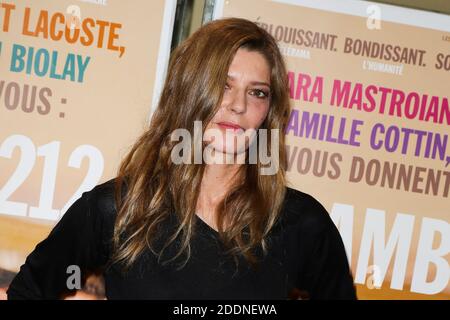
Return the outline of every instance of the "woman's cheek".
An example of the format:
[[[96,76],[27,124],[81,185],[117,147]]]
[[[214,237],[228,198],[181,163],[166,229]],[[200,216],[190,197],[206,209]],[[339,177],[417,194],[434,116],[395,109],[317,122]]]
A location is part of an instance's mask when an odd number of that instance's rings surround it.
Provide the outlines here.
[[[259,106],[258,118],[257,119],[258,122],[256,127],[259,128],[266,118],[268,113],[269,107],[268,105],[262,105],[264,106]]]

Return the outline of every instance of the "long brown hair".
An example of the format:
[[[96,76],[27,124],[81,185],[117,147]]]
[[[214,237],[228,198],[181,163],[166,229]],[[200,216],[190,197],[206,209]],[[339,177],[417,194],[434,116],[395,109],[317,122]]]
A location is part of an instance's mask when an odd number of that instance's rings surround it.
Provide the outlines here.
[[[216,210],[218,230],[222,242],[235,257],[241,255],[252,264],[257,260],[252,251],[260,245],[265,252],[267,245],[265,239],[279,216],[285,195],[285,167],[286,163],[284,133],[289,111],[288,86],[286,68],[276,42],[272,36],[253,22],[238,17],[212,21],[202,27],[175,49],[171,56],[166,80],[157,108],[152,117],[149,127],[138,139],[120,165],[116,180],[116,205],[118,209],[113,238],[113,262],[122,264],[127,270],[148,247],[161,258],[163,250],[179,238],[178,251],[169,261],[185,256],[185,263],[190,258],[190,243],[195,227],[195,211],[205,164],[174,164],[171,160],[171,151],[175,144],[170,138],[174,129],[185,128],[193,135],[194,121],[202,120],[204,130],[220,106],[230,64],[239,47],[259,52],[267,59],[271,70],[271,100],[268,114],[261,127],[265,129],[279,129],[279,169],[275,175],[260,175],[261,163],[243,165],[241,172],[243,176],[242,182],[230,189]],[[157,250],[153,244],[161,231],[162,222],[174,215],[177,222],[174,232],[165,236],[164,245]],[[122,189],[124,181],[126,186],[125,197]],[[268,142],[272,138],[268,130]]]

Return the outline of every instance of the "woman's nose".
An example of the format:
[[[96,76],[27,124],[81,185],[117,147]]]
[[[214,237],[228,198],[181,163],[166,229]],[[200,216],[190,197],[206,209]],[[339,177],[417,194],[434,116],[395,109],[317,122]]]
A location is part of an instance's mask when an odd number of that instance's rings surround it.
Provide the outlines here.
[[[233,112],[236,113],[240,114],[241,113],[245,113],[247,105],[246,93],[240,90],[237,90],[233,93],[231,93],[230,102],[228,105],[228,109]]]

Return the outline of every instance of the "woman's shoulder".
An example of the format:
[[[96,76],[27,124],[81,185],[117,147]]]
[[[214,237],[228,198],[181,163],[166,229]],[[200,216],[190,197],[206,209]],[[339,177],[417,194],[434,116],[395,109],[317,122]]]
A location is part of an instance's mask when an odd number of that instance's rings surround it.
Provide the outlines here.
[[[312,195],[290,187],[286,187],[285,197],[280,215],[280,220],[285,224],[294,225],[299,225],[303,228],[307,228],[322,229],[328,227],[332,221],[328,212],[321,203]],[[89,191],[83,193],[83,197],[86,197],[91,209],[104,215],[114,218],[116,214],[115,193],[116,182],[117,178],[113,178],[97,185]],[[122,193],[126,192],[126,184],[122,184]]]
[[[100,213],[104,215],[112,216],[116,216],[115,192],[115,188],[116,178],[113,178],[97,185],[90,190],[83,193],[81,197],[85,197],[86,201],[89,203],[90,209]]]
[[[282,222],[289,225],[293,224],[302,228],[307,228],[311,229],[322,230],[329,227],[332,222],[330,215],[323,205],[312,195],[286,186],[286,193],[280,217]]]

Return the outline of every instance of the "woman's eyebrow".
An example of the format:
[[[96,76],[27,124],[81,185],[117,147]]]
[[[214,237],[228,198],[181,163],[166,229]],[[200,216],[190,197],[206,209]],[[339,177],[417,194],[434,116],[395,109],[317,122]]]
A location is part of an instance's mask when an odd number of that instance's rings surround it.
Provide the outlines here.
[[[266,86],[270,88],[270,84],[269,84],[265,82],[256,81],[252,81],[251,84],[254,85],[262,85]]]
[[[270,84],[266,82],[260,81],[251,81],[250,83],[253,85],[262,85],[266,86],[270,88]],[[227,78],[231,80],[235,80],[235,77],[231,76],[232,75],[227,75]]]

